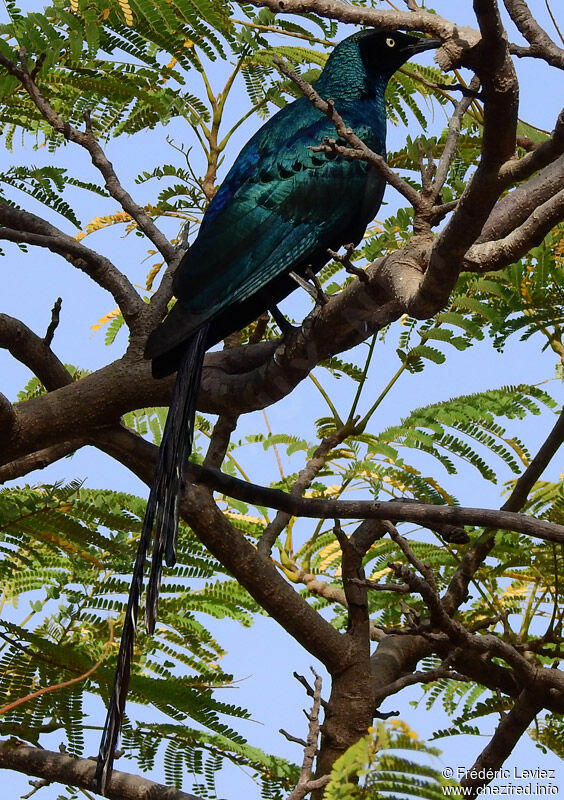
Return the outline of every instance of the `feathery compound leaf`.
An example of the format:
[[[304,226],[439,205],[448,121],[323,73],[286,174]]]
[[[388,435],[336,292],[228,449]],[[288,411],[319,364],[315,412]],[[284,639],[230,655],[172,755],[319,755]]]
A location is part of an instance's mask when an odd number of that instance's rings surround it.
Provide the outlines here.
[[[451,783],[444,778],[440,769],[425,765],[405,757],[404,751],[412,751],[436,757],[440,751],[426,744],[404,723],[398,720],[384,724],[379,723],[364,737],[351,747],[334,763],[324,797],[328,800],[348,800],[355,797],[387,796],[399,793],[439,800],[444,797],[444,786]]]

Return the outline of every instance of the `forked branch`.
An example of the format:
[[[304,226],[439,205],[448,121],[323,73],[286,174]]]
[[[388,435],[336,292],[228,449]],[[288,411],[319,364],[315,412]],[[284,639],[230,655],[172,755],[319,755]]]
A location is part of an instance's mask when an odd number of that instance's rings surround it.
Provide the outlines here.
[[[167,261],[175,257],[175,248],[156,226],[143,207],[139,206],[121,184],[112,165],[94,136],[87,115],[85,119],[85,131],[80,131],[68,122],[63,120],[42,94],[35,80],[35,74],[29,70],[26,51],[21,50],[19,65],[7,57],[4,52],[0,52],[0,64],[12,75],[18,79],[40,113],[52,128],[66,139],[83,147],[89,154],[93,164],[97,168],[104,179],[105,185],[109,193],[132,218]]]

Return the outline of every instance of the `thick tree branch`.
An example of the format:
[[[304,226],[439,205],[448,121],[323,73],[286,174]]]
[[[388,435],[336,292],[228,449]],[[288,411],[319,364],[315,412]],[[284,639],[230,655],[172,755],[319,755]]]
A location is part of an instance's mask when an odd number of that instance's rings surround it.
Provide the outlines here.
[[[96,760],[75,758],[65,753],[60,753],[34,747],[20,741],[12,739],[0,743],[0,769],[9,769],[56,783],[75,786],[90,791],[96,768]],[[140,776],[114,770],[105,795],[112,800],[201,800],[196,796],[156,783]]]
[[[372,282],[356,281],[322,307],[318,307],[283,343],[267,342],[207,354],[198,403],[199,409],[212,413],[243,413],[265,407],[288,394],[320,360],[363,341],[372,331],[401,315],[401,305],[389,303],[376,282],[376,265],[366,271]],[[121,359],[58,391],[22,404],[18,407],[19,433],[8,442],[0,430],[4,462],[47,448],[61,439],[83,435],[96,428],[114,424],[121,415],[135,408],[164,405],[169,401],[173,379],[155,381],[151,376],[149,363],[131,351]],[[400,259],[394,254],[388,258],[397,262],[399,269],[409,270],[413,259],[419,258],[419,250],[402,251]]]
[[[77,439],[69,441],[63,441],[46,449],[31,453],[16,460],[0,466],[0,484],[10,480],[14,480],[24,476],[32,471],[44,468],[86,445],[88,442],[84,439]]]
[[[8,350],[16,359],[29,368],[49,392],[73,382],[72,376],[46,343],[44,338],[38,336],[21,321],[5,314],[0,314],[0,347]]]
[[[564,215],[564,189],[549,200],[535,208],[525,222],[512,230],[508,235],[501,239],[472,246],[467,253],[464,266],[467,271],[479,272],[492,271],[499,269],[516,262],[528,252],[531,248],[540,244],[544,238],[562,219]]]
[[[384,30],[395,30],[399,28],[414,31],[421,31],[445,38],[456,36],[457,40],[466,34],[474,35],[475,31],[457,26],[441,17],[424,11],[411,12],[389,11],[349,5],[339,0],[251,0],[251,4],[258,7],[268,7],[275,13],[296,14],[313,12],[319,14],[323,17],[357,25],[368,25]]]
[[[106,187],[109,193],[132,218],[158,250],[167,262],[175,257],[175,248],[153,222],[144,209],[135,202],[119,181],[112,165],[94,136],[87,118],[85,132],[80,131],[60,117],[41,92],[28,68],[26,54],[22,50],[20,66],[16,65],[4,53],[0,53],[0,64],[19,80],[38,110],[51,127],[69,141],[79,144],[89,153],[93,164],[99,171],[104,179]]]
[[[474,7],[483,40],[465,54],[465,63],[473,69],[480,79],[484,101],[484,121],[480,163],[463,193],[452,216],[435,241],[426,272],[408,306],[409,313],[419,318],[424,318],[445,303],[458,277],[466,251],[476,240],[503,190],[503,186],[499,180],[499,172],[503,165],[513,157],[515,151],[518,103],[518,82],[507,47],[506,37],[496,5],[488,0],[474,0]]]
[[[502,239],[510,234],[516,228],[525,223],[538,207],[548,203],[564,189],[564,156],[562,154],[525,182],[518,186],[499,200],[485,224],[479,237],[469,251],[470,254],[474,247],[479,248],[482,244]],[[465,270],[467,264],[463,263]]]
[[[478,795],[478,790],[491,782],[492,778],[487,778],[488,774],[495,774],[509,756],[518,742],[544,706],[544,699],[541,687],[536,687],[534,681],[522,691],[511,710],[502,717],[493,735],[466,775],[461,781],[461,786],[470,788],[474,791],[468,797],[474,797]]]
[[[201,486],[188,485],[180,503],[180,513],[204,544],[248,591],[261,606],[307,650],[324,664],[330,673],[338,671],[349,661],[350,654],[344,637],[315,611],[308,604],[281,575],[269,559],[261,555],[241,533],[235,529],[214,503],[209,491]],[[157,458],[157,447],[123,428],[97,434],[96,445],[129,468],[142,480],[149,484],[152,480]]]

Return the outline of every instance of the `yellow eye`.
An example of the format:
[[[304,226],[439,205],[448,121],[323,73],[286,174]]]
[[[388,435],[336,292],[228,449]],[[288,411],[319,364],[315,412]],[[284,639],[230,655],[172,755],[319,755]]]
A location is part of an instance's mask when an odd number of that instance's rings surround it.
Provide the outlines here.
[[[386,45],[389,47],[395,47],[396,43],[395,39],[394,39],[390,37],[386,39]]]

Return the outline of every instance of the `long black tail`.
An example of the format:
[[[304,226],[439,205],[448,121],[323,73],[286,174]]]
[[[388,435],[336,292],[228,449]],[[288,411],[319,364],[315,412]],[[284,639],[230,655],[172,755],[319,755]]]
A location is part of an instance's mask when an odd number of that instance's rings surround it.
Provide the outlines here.
[[[153,634],[156,621],[163,555],[168,566],[174,566],[176,559],[176,537],[178,525],[178,503],[183,481],[184,467],[192,449],[195,411],[208,330],[207,325],[197,331],[187,344],[178,372],[160,448],[157,466],[147,505],[135,561],[112,691],[100,747],[93,789],[103,795],[112,772],[114,755],[122,723],[129,684],[146,556],[152,538],[153,542],[151,569],[145,606],[145,619],[147,632]]]

